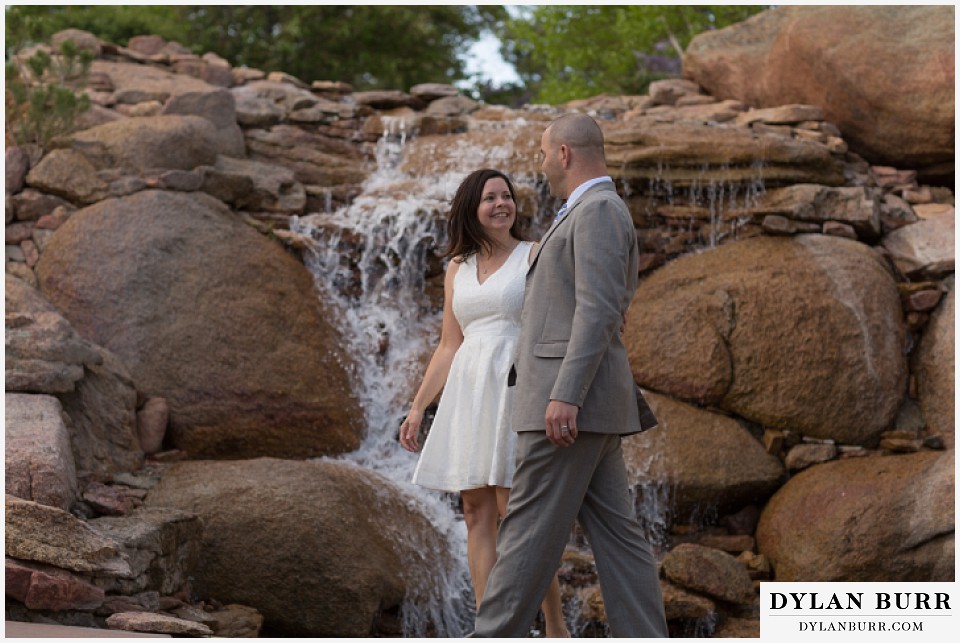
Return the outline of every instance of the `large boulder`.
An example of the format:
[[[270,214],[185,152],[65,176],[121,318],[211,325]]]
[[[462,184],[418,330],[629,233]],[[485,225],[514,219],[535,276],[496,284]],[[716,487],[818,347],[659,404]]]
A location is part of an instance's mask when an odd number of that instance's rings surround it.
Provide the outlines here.
[[[897,286],[880,256],[868,246],[847,239],[813,234],[786,238],[758,237],[729,244],[695,255],[686,255],[664,266],[642,282],[627,315],[625,340],[636,380],[643,386],[682,399],[725,409],[758,423],[849,444],[873,444],[893,420],[906,388],[907,366],[904,354],[905,330]]]
[[[721,99],[736,99],[756,107],[772,107],[796,102],[821,106],[827,120],[836,124],[853,150],[875,163],[922,169],[937,177],[954,173],[954,8],[946,6],[879,6],[809,6],[776,8],[724,29],[703,32],[692,40],[683,57],[684,76],[697,82],[708,93]]]
[[[110,350],[124,363],[145,395],[167,398],[170,406],[170,428],[174,444],[196,456],[217,457],[279,456],[304,457],[352,450],[358,445],[362,414],[349,387],[349,357],[329,320],[332,313],[319,304],[312,279],[302,263],[248,226],[216,199],[201,193],[181,193],[156,190],[104,201],[79,211],[54,233],[36,268],[43,291],[82,335]]]
[[[941,435],[947,448],[954,448],[955,442],[955,281],[953,276],[945,281],[948,291],[941,301],[924,330],[920,344],[913,356],[913,370],[917,383],[918,400],[930,433]]]
[[[953,450],[896,456],[845,459],[815,466],[798,474],[773,496],[763,511],[757,531],[758,549],[773,563],[776,581],[797,582],[917,582],[954,581],[954,454]]]
[[[199,596],[253,606],[264,615],[264,629],[281,636],[340,637],[370,637],[380,611],[399,606],[406,600],[413,604],[440,601],[449,560],[443,538],[402,491],[383,477],[355,465],[330,461],[300,461],[265,459],[223,462],[185,462],[172,465],[144,500],[148,507],[172,507],[199,515],[204,525],[200,565],[192,587]]]
[[[698,512],[732,512],[750,504],[761,504],[781,485],[785,472],[779,460],[766,452],[760,442],[733,418],[698,408],[655,393],[645,392],[645,396],[659,421],[658,428],[625,439],[623,443],[625,459],[631,484],[640,486],[640,495],[648,506],[659,488],[665,489],[666,506],[647,510],[670,511],[662,520],[684,520]]]
[[[220,127],[214,122],[202,116],[192,115],[167,114],[156,116],[132,118],[110,122],[74,134],[71,138],[74,149],[82,154],[96,169],[123,168],[126,172],[165,169],[191,170],[202,165],[213,165],[219,155],[242,157],[246,154],[243,140],[236,128]],[[32,183],[28,174],[28,183]]]

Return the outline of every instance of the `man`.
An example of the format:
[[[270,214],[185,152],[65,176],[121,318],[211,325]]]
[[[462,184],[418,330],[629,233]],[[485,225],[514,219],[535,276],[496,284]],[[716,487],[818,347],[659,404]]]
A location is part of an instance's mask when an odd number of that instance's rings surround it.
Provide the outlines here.
[[[542,169],[555,196],[566,199],[557,221],[544,236],[528,270],[517,359],[513,427],[518,433],[516,470],[505,517],[498,534],[498,556],[477,614],[474,637],[524,637],[558,565],[575,519],[579,519],[594,552],[611,635],[618,637],[667,637],[667,630],[655,561],[635,517],[620,443],[621,436],[641,431],[634,383],[619,330],[637,286],[638,252],[634,225],[606,170],[602,131],[593,119],[583,114],[568,114],[552,122],[541,138]]]

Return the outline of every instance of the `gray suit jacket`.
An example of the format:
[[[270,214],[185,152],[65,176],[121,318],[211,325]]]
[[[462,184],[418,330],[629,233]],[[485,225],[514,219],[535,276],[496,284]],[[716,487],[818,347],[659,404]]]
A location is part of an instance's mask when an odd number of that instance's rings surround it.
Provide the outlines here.
[[[589,189],[569,210],[564,218],[545,234],[528,270],[516,364],[516,389],[513,412],[513,428],[517,431],[545,431],[544,418],[547,404],[552,398],[580,406],[576,423],[579,431],[602,433],[627,434],[640,432],[637,392],[619,331],[638,282],[638,247],[632,219],[612,183],[602,183]]]

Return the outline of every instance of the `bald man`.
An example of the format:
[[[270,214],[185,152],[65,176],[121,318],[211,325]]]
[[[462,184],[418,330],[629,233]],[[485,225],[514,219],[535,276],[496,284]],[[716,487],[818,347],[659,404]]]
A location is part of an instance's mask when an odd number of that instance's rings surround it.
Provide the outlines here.
[[[518,432],[516,470],[505,517],[498,535],[498,559],[490,574],[472,637],[525,637],[558,565],[575,520],[579,520],[594,552],[610,632],[614,637],[668,637],[655,559],[635,517],[621,446],[621,437],[641,431],[634,381],[619,330],[637,286],[638,250],[633,221],[607,173],[602,132],[592,117],[570,113],[552,122],[541,137],[541,167],[553,195],[566,200],[557,219],[536,248],[527,276],[517,360],[513,429]]]

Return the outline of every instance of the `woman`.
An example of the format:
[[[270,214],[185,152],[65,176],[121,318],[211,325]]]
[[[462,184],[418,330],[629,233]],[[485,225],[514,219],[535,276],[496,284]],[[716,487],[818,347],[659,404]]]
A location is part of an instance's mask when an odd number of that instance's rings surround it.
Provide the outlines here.
[[[426,406],[443,390],[436,414],[412,480],[424,487],[460,493],[467,530],[468,564],[478,607],[496,557],[497,520],[504,515],[514,470],[515,435],[510,426],[512,391],[506,384],[515,355],[527,268],[534,244],[520,238],[514,189],[508,178],[499,171],[484,168],[468,175],[456,192],[448,221],[449,248],[444,256],[450,258],[444,281],[444,306],[440,342],[429,363],[421,385],[400,430],[400,442],[408,451],[419,451],[418,432]],[[562,613],[559,584],[554,576],[542,604],[548,637],[569,637]]]

